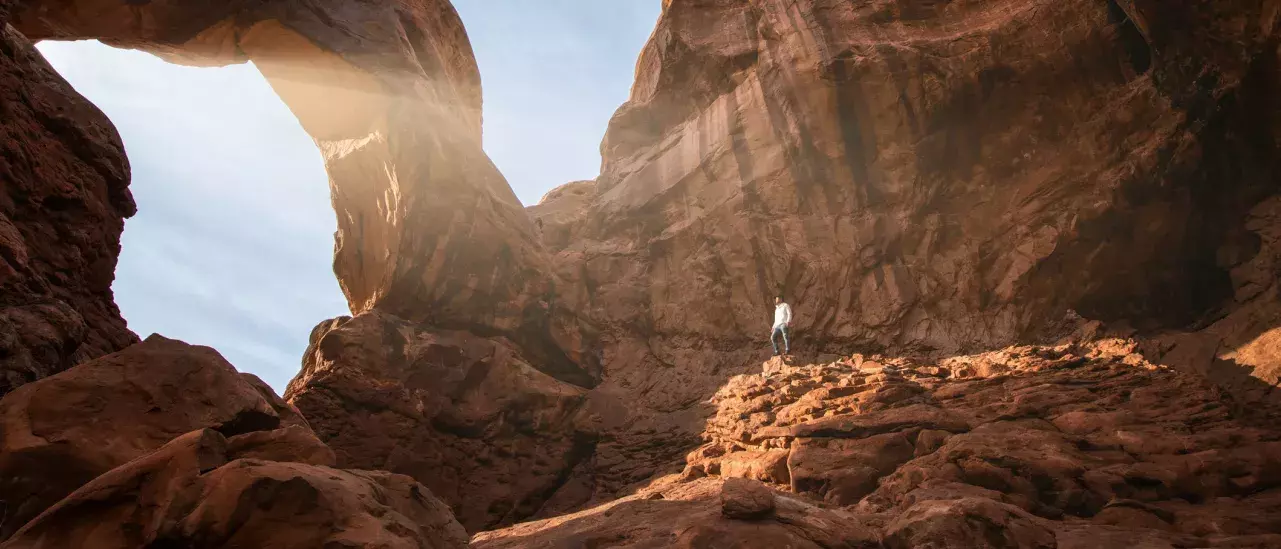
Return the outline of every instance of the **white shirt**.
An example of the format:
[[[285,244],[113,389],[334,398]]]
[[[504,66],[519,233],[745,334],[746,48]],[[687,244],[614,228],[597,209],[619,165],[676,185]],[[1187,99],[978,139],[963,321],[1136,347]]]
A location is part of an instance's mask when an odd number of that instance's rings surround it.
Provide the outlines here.
[[[781,303],[776,306],[775,313],[775,318],[773,326],[773,330],[781,326],[785,326],[789,325],[792,318],[792,313],[790,307],[787,303]]]

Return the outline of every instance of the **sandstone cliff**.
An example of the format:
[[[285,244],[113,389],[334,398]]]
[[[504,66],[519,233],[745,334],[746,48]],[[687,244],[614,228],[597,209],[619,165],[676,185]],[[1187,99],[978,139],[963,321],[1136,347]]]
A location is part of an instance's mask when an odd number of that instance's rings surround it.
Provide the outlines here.
[[[1279,249],[1276,245],[1278,78],[1275,2],[1186,3],[1065,1],[806,2],[671,1],[641,55],[631,99],[615,115],[602,144],[603,173],[594,184],[574,183],[527,210],[547,227],[543,236],[568,294],[602,333],[603,374],[592,396],[616,401],[626,412],[581,471],[583,482],[606,494],[663,468],[662,449],[679,446],[700,431],[705,399],[729,377],[763,356],[772,296],[784,292],[797,312],[795,347],[813,355],[856,349],[941,356],[1056,338],[1091,321],[1103,321],[1103,333],[1137,337],[1149,359],[1200,373],[1246,400],[1273,398],[1281,367],[1277,352]]]

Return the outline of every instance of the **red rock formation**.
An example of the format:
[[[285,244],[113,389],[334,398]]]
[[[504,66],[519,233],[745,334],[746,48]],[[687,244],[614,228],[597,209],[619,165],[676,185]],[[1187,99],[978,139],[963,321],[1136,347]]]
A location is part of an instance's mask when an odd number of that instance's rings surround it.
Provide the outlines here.
[[[19,33],[6,26],[0,16],[0,396],[21,385],[59,372],[77,363],[116,351],[136,341],[114,305],[111,288],[124,218],[134,214],[135,207],[128,188],[129,168],[119,136],[104,115],[70,88]]]
[[[1275,232],[1279,120],[1275,6],[1249,2],[1184,3],[1076,1],[799,2],[672,0],[642,53],[631,98],[615,115],[602,145],[603,172],[588,200],[569,192],[589,188],[578,182],[527,211],[555,231],[543,240],[553,251],[564,294],[601,330],[604,367],[593,398],[614,399],[628,414],[577,476],[605,497],[669,464],[661,450],[678,447],[701,428],[705,398],[764,352],[773,294],[784,291],[796,310],[795,347],[812,354],[856,349],[945,355],[1055,337],[1087,320],[1104,320],[1110,333],[1141,336],[1147,357],[1202,373],[1241,397],[1262,398],[1273,392],[1281,367],[1275,330],[1281,315],[1275,288],[1281,271]]]
[[[683,547],[994,547],[1045,548],[1208,547],[1275,547],[1281,540],[1281,409],[1253,405],[1247,408],[1203,379],[1146,362],[1132,341],[1113,340],[1087,345],[1017,348],[938,361],[854,358],[828,364],[800,366],[766,363],[766,373],[733,377],[714,397],[717,413],[708,423],[703,446],[690,454],[685,474],[659,481],[633,495],[580,513],[480,534],[472,540],[477,547],[558,547],[578,542],[608,547],[654,544]],[[711,486],[723,484],[722,518],[715,518]],[[809,508],[798,517],[786,517],[783,502],[792,509]]]
[[[581,226],[586,213],[586,209],[596,190],[595,181],[575,181],[556,188],[546,194],[538,204],[529,207],[525,210],[535,221],[542,243],[550,249],[561,250],[568,248],[578,239],[577,229]]]
[[[478,76],[460,22],[445,0],[339,5],[294,1],[218,4],[26,0],[15,4],[14,23],[33,38],[98,38],[194,65],[254,60],[320,146],[329,170],[339,225],[334,268],[357,318],[323,323],[288,396],[308,415],[340,464],[407,472],[437,490],[473,528],[595,505],[682,464],[713,410],[705,400],[762,352],[771,296],[786,291],[797,312],[797,347],[815,353],[861,349],[947,354],[1054,336],[1094,319],[1144,339],[1147,357],[1197,370],[1241,397],[1266,398],[1278,373],[1275,220],[1278,62],[1274,3],[1231,0],[1170,5],[1149,0],[876,2],[671,0],[641,57],[631,100],[610,121],[601,178],[556,191],[526,213],[480,149]],[[1267,462],[1227,454],[1190,478],[1219,488],[1157,487],[1141,476],[1131,491],[1156,490],[1155,508],[1098,501],[1127,491],[1110,480],[1075,485],[1073,458],[1104,467],[1129,463],[1103,440],[1068,439],[1021,413],[1054,415],[1052,394],[1000,404],[1012,415],[958,417],[924,381],[892,381],[850,403],[852,377],[778,417],[733,419],[710,433],[752,447],[698,457],[690,470],[748,476],[840,503],[865,502],[890,546],[948,543],[1065,546],[1096,538],[1129,544],[1157,520],[1177,526],[1168,543],[1228,543],[1177,519],[1171,497],[1189,494],[1197,516],[1243,517],[1272,500],[1249,501],[1231,487],[1272,491]],[[37,378],[79,361],[74,317],[58,308],[8,370]],[[583,522],[537,530],[557,541],[617,527],[589,511]],[[262,457],[295,455],[296,432],[243,441]],[[1202,385],[1190,393],[1166,392],[1148,408],[1214,403]],[[1010,452],[1019,471],[1003,474],[981,450],[948,446],[966,441]],[[715,488],[687,497],[689,513],[712,513]],[[1257,445],[1273,440],[1241,426],[1236,416],[1213,418]],[[838,543],[821,529],[789,540],[823,546]],[[732,516],[752,515],[759,501],[734,497]],[[35,63],[4,51],[12,75]],[[1143,371],[1130,381],[1168,382],[1162,370]],[[727,526],[695,537],[755,535]],[[885,481],[918,461],[926,469],[889,484]],[[1273,532],[1265,522],[1245,520],[1239,532]],[[655,541],[671,534],[661,525],[635,534]],[[978,487],[918,485],[917,477]],[[84,328],[108,332],[115,315]],[[1136,456],[1166,465],[1163,450]],[[1100,358],[1089,368],[1121,368]]]
[[[196,65],[221,65],[252,60],[316,142],[326,160],[338,222],[334,268],[354,314],[376,309],[441,329],[466,329],[507,335],[537,359],[538,367],[580,385],[591,385],[576,355],[582,330],[568,307],[546,297],[553,288],[548,264],[531,223],[509,186],[481,149],[479,76],[469,43],[456,13],[447,0],[403,1],[381,6],[317,4],[313,2],[225,3],[212,7],[199,3],[127,3],[86,0],[55,2],[22,0],[13,7],[12,24],[32,40],[99,39],[116,46],[147,50],[173,62]]]
[[[316,437],[301,417],[256,377],[238,372],[213,350],[153,336],[142,343],[42,380],[24,385],[0,400],[0,493],[6,519],[0,527],[0,540],[47,508],[97,476],[156,449],[176,437],[200,428],[212,428],[231,438],[232,444],[249,457],[289,455],[292,460],[332,465],[334,456]]]
[[[595,440],[589,433],[592,415],[582,388],[556,380],[532,367],[511,343],[500,339],[484,339],[462,332],[429,332],[412,323],[377,312],[321,325],[313,332],[301,375],[293,380],[286,395],[316,427],[319,435],[336,451],[342,467],[386,470],[414,476],[452,506],[461,523],[474,530],[501,523],[509,523],[534,514],[581,460],[591,453]]]
[[[1275,189],[1276,109],[1265,99],[1276,84],[1270,17],[1256,2],[1224,2],[1168,9],[1147,3],[1013,1],[932,3],[748,2],[677,0],[667,3],[655,34],[641,55],[631,100],[616,113],[603,143],[604,167],[593,198],[582,209],[578,240],[562,248],[559,263],[565,277],[582,281],[594,320],[610,325],[640,324],[667,341],[654,352],[670,363],[685,349],[715,342],[726,347],[758,342],[774,293],[786,292],[801,312],[796,328],[805,346],[838,350],[852,346],[943,351],[999,347],[1055,327],[1068,308],[1097,320],[1123,320],[1146,330],[1187,326],[1233,304],[1232,268],[1255,255],[1259,229],[1245,226],[1246,213]],[[1210,176],[1230,178],[1228,185],[1208,189]],[[1214,173],[1230,161],[1239,164],[1226,174]]]
[[[27,524],[2,546],[6,549],[35,549],[39,548],[130,549],[141,547],[269,547],[290,548],[343,547],[414,547],[426,549],[466,548],[466,534],[449,513],[447,507],[410,478],[381,472],[342,471],[312,465],[244,459],[220,433],[206,429],[183,435],[158,450],[100,476]]]
[[[256,377],[238,373],[213,350],[153,336],[142,343],[15,390],[0,401],[0,537],[4,549],[30,548],[245,547],[309,548],[335,546],[449,548],[466,546],[466,533],[444,504],[412,478],[383,472],[333,470],[335,454],[317,438],[299,414]]]
[[[770,547],[841,549],[879,548],[876,532],[850,513],[819,508],[811,503],[760,487],[710,479],[702,479],[686,484],[659,484],[633,495],[578,513],[478,534],[472,538],[472,546],[479,549],[589,547],[673,547],[687,549]],[[744,510],[754,511],[750,516],[741,515]]]

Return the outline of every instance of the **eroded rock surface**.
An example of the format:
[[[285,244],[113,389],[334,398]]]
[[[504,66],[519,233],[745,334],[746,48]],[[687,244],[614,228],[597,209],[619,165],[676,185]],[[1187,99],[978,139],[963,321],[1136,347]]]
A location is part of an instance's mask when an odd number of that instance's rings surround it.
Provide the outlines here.
[[[761,487],[751,490],[750,498],[769,498],[749,503],[755,508],[768,504],[770,513],[757,513],[749,517],[723,512],[723,501],[729,501],[732,509],[742,509],[733,506],[744,502],[742,487],[735,488],[732,482],[710,479],[681,483],[666,479],[633,495],[577,513],[478,534],[472,538],[472,547],[480,549],[518,548],[604,547],[672,547],[690,549],[767,547],[842,549],[879,548],[877,533],[852,514],[844,511],[823,509],[811,503]]]
[[[1,547],[12,549],[77,547],[87,549],[132,549],[140,547],[265,547],[302,549],[324,547],[399,547],[427,549],[447,549],[467,547],[467,537],[446,506],[410,478],[383,472],[342,471],[313,465],[242,459],[220,432],[204,429],[181,436],[161,448],[98,477],[27,524]]]
[[[580,462],[592,453],[596,438],[591,433],[593,417],[584,389],[555,379],[532,367],[509,340],[486,339],[462,332],[432,332],[420,325],[378,312],[323,323],[314,330],[301,373],[291,384],[285,396],[296,405],[335,452],[342,467],[388,470],[417,478],[453,507],[461,523],[475,530],[515,521],[534,514]]]
[[[938,361],[866,359],[860,356],[825,365],[792,366],[773,362],[766,374],[734,377],[715,397],[718,411],[706,428],[707,443],[690,454],[684,478],[747,478],[853,512],[880,530],[886,547],[946,546],[1073,547],[1087,539],[1105,540],[1095,547],[1127,547],[1125,540],[1149,539],[1175,546],[1267,547],[1281,540],[1281,415],[1276,408],[1242,404],[1204,379],[1145,361],[1133,341],[1108,340],[1093,344],[1017,348]]]
[[[257,378],[237,371],[211,349],[154,336],[141,343],[15,390],[0,401],[0,498],[4,519],[0,537],[4,549],[75,548],[130,549],[141,547],[264,547],[308,549],[319,547],[372,547],[465,548],[467,535],[445,504],[412,478],[390,473],[335,469],[335,453],[319,440],[297,411]]]
[[[75,364],[119,350],[137,340],[121,318],[111,293],[124,219],[136,211],[128,186],[130,173],[119,136],[107,118],[66,83],[21,34],[7,25],[0,7],[0,396],[26,383],[57,373]]]
[[[472,539],[476,547],[644,547],[1007,547],[1011,548],[1272,547],[1281,541],[1281,410],[1253,405],[1245,409],[1227,393],[1202,379],[1145,361],[1134,341],[1105,340],[1054,347],[1017,347],[989,353],[936,360],[867,358],[857,355],[829,364],[794,366],[771,360],[764,373],[734,377],[715,395],[716,414],[707,424],[704,445],[690,454],[683,474],[658,480],[617,501],[568,515],[479,534]]]
[[[237,451],[253,457],[288,456],[292,460],[331,465],[334,457],[295,411],[253,375],[239,373],[214,350],[153,335],[142,343],[15,390],[0,400],[0,495],[6,519],[0,527],[0,539],[92,479],[160,447],[176,437],[201,428],[213,429],[230,438]]]

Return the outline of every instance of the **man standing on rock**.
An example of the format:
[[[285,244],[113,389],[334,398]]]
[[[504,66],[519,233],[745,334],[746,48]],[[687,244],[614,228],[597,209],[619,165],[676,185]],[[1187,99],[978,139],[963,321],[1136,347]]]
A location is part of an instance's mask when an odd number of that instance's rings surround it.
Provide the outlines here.
[[[790,354],[790,344],[788,340],[788,329],[792,316],[791,308],[785,301],[784,303],[782,296],[777,296],[775,301],[776,305],[774,318],[775,318],[770,339],[773,346],[773,352],[774,356],[779,356],[779,351],[777,338],[781,333],[784,345],[784,354]]]

